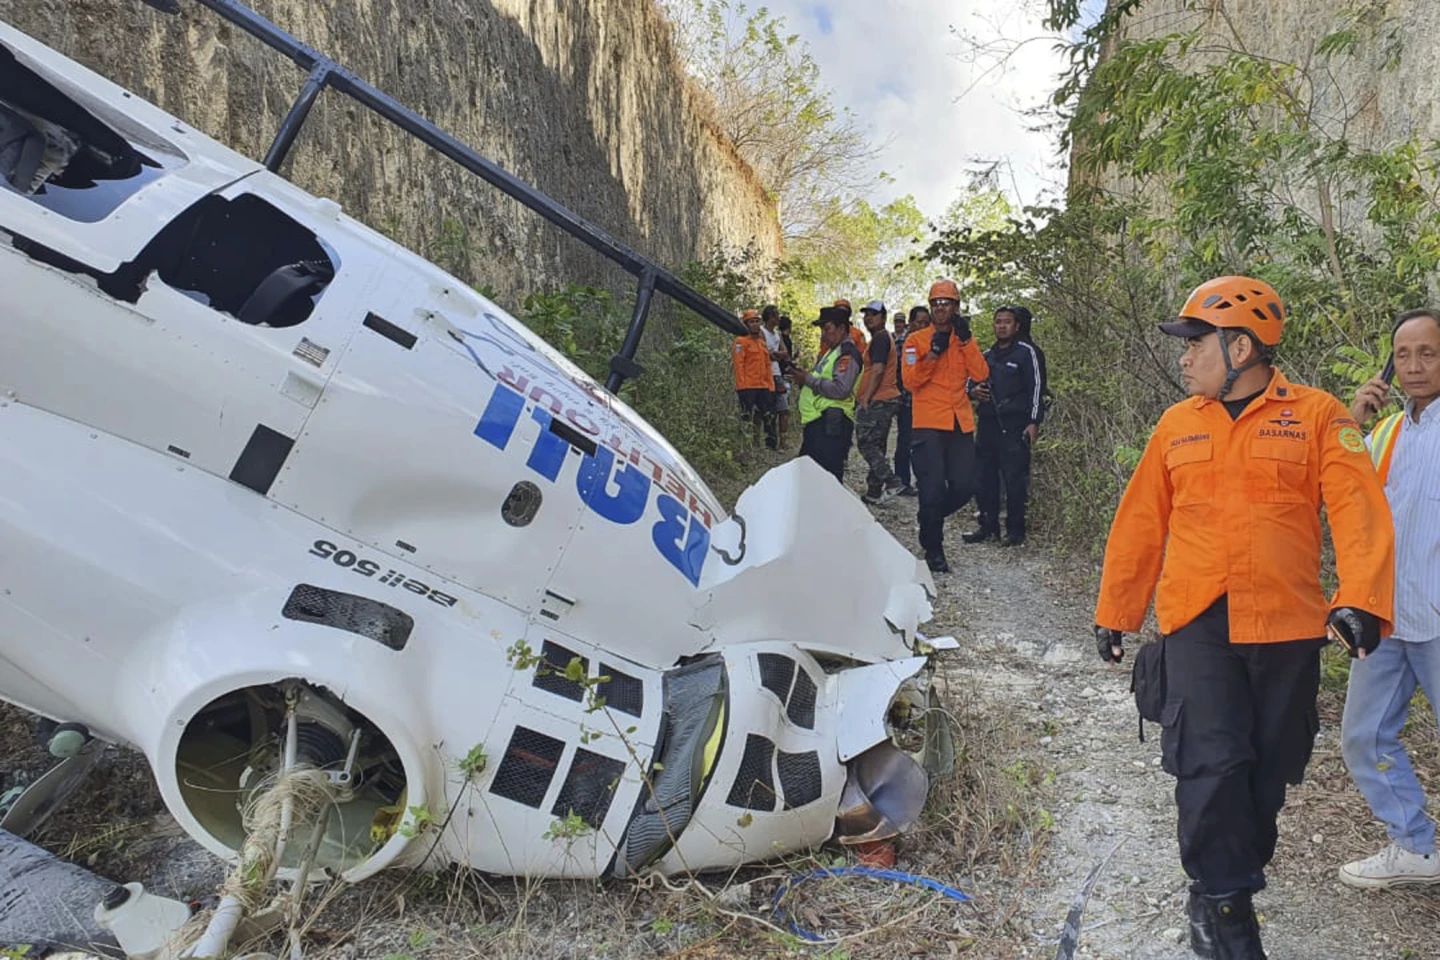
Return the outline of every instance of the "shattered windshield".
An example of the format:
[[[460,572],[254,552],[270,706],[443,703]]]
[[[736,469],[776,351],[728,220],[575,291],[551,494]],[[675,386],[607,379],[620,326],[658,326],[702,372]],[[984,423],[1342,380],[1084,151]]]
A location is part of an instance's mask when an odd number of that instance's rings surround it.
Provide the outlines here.
[[[186,161],[182,156],[141,149],[16,58],[11,51],[0,46],[0,186],[69,219],[82,222],[101,221],[137,191]]]

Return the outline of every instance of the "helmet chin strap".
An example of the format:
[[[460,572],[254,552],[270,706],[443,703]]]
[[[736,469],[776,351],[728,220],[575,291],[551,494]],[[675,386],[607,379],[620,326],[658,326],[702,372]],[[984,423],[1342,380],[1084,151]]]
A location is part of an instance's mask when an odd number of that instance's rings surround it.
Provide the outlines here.
[[[1215,399],[1222,401],[1227,397],[1240,375],[1249,369],[1263,362],[1259,351],[1255,351],[1251,360],[1237,368],[1232,363],[1229,355],[1230,337],[1231,331],[1221,329],[1217,331],[1222,351],[1222,356],[1227,371],[1226,378]]]

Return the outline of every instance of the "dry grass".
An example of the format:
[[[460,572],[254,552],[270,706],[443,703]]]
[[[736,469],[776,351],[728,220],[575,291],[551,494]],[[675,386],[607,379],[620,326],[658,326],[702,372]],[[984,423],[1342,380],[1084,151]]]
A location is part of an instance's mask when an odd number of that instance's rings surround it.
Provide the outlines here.
[[[830,957],[971,956],[997,960],[1020,955],[1023,933],[1013,921],[1044,852],[1049,827],[1045,778],[1019,745],[1022,730],[1011,714],[986,707],[973,679],[951,679],[941,690],[957,740],[955,776],[935,785],[921,823],[899,841],[897,868],[959,888],[975,899],[966,905],[919,888],[858,878],[820,878],[792,888],[784,898],[785,914],[775,914],[772,900],[785,882],[813,870],[851,863],[850,851],[836,845],[769,864],[714,875],[632,881],[545,881],[489,876],[456,867],[442,871],[383,874],[357,886],[314,889],[307,898],[303,934],[311,960],[485,958],[815,956]],[[71,804],[40,838],[52,850],[120,882],[154,868],[139,841],[153,822],[156,799],[151,788],[120,805]],[[123,753],[99,778],[119,775],[127,784],[148,771],[142,759]],[[2,719],[16,744],[30,723],[22,712],[7,707]],[[826,943],[806,944],[789,929],[787,918],[823,937]],[[236,946],[277,950],[284,934]]]
[[[476,958],[819,956],[828,957],[969,956],[1000,959],[1020,955],[1024,933],[1013,921],[1043,855],[1050,825],[1044,806],[1047,783],[1019,747],[1020,730],[1008,713],[985,708],[971,679],[951,682],[943,695],[957,738],[956,775],[934,786],[922,823],[899,841],[897,868],[963,889],[975,902],[960,903],[924,889],[862,878],[815,878],[786,891],[783,914],[774,910],[775,895],[787,881],[819,869],[851,863],[850,851],[836,845],[764,865],[710,875],[628,881],[541,881],[483,875],[457,867],[438,872],[384,875],[353,888],[331,888],[311,894],[305,937],[312,960]],[[791,920],[825,941],[808,945],[790,929]]]

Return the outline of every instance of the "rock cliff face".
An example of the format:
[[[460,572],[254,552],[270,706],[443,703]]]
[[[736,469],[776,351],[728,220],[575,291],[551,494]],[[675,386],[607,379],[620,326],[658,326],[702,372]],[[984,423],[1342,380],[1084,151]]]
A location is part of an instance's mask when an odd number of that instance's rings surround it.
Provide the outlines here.
[[[1145,0],[1123,23],[1124,36],[1135,41],[1199,29],[1216,42],[1199,44],[1187,59],[1197,63],[1228,50],[1243,49],[1254,55],[1296,65],[1302,73],[1297,86],[1312,104],[1311,113],[1326,131],[1360,147],[1377,148],[1414,137],[1424,140],[1440,139],[1440,83],[1436,80],[1430,52],[1440,40],[1440,5],[1433,0]],[[1326,65],[1319,51],[1325,37],[1344,31],[1358,41],[1352,51]]]
[[[637,250],[676,270],[720,243],[737,249],[754,241],[764,255],[777,256],[782,246],[773,205],[749,168],[705,119],[704,105],[682,79],[668,29],[650,0],[254,0],[254,9]],[[505,303],[522,293],[568,282],[624,288],[634,286],[626,275],[536,215],[331,92],[317,106],[282,172],[305,189],[340,201],[348,213],[393,236],[469,280],[492,287]],[[170,111],[187,123],[250,156],[260,159],[305,77],[296,66],[193,3],[183,3],[181,16],[164,16],[136,0],[0,0],[0,18]]]

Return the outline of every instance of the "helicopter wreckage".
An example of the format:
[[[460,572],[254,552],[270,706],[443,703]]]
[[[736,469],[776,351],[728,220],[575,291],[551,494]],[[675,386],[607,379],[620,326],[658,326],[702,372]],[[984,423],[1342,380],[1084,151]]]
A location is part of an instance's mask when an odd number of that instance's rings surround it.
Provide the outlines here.
[[[390,866],[450,862],[507,875],[593,877],[719,869],[821,844],[890,838],[916,821],[932,777],[952,761],[948,731],[930,685],[932,653],[954,642],[923,638],[934,588],[928,572],[843,488],[803,457],[767,473],[727,514],[694,470],[615,394],[629,376],[653,293],[663,293],[734,334],[735,317],[317,53],[231,0],[197,0],[311,72],[263,164],[239,155],[7,25],[0,23],[0,280],[6,304],[0,349],[0,697],[42,716],[65,763],[6,813],[4,826],[24,834],[78,784],[97,743],[130,744],[147,757],[169,812],[202,846],[234,864],[248,840],[245,807],[289,770],[308,770],[327,791],[326,816],[305,835],[296,816],[275,841],[275,874],[360,880]],[[313,101],[326,89],[350,96],[633,272],[639,281],[636,315],[604,389],[484,296],[276,174]]]

